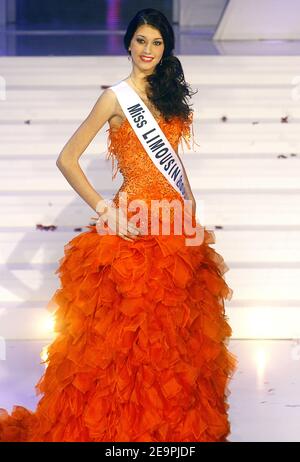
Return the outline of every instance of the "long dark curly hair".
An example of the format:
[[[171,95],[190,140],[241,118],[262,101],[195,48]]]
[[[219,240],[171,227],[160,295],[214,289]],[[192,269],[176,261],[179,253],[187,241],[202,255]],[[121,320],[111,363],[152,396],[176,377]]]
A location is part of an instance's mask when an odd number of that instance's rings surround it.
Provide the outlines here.
[[[190,91],[190,85],[185,81],[184,74],[180,61],[173,53],[175,42],[173,29],[165,15],[157,9],[147,8],[138,11],[129,24],[123,39],[124,46],[129,55],[131,53],[128,49],[136,29],[142,25],[147,24],[159,30],[163,38],[164,44],[164,52],[160,63],[155,68],[152,74],[145,77],[149,85],[147,92],[147,96],[150,101],[168,121],[173,116],[178,116],[183,119],[187,120],[193,110],[187,102],[187,97],[190,98],[195,92]]]

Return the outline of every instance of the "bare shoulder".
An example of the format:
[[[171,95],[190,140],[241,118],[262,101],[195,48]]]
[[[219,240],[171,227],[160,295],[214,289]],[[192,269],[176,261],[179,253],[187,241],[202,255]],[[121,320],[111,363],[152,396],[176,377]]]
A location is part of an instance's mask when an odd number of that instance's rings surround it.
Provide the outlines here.
[[[106,112],[106,113],[111,115],[111,114],[114,110],[116,98],[114,91],[110,88],[106,88],[101,94],[98,98],[95,104],[96,107],[102,111]]]
[[[115,100],[114,91],[109,88],[105,88],[102,92],[98,97],[93,106],[90,112],[87,117],[83,123],[86,128],[94,133],[102,128],[105,123],[109,121],[115,112]]]
[[[117,129],[124,120],[126,117],[121,107],[118,99],[116,94],[111,88],[107,88],[106,90],[107,94],[106,98],[110,101],[111,110],[111,114],[108,120],[108,122],[111,128],[116,129]]]
[[[106,100],[111,103],[114,103],[116,100],[116,95],[114,91],[109,87],[110,88],[106,88],[102,93],[99,98],[105,99]]]
[[[112,117],[115,117],[115,104],[116,98],[113,90],[106,88],[97,99],[87,116],[68,141],[61,152],[57,161],[58,162],[65,160],[69,161],[78,160],[98,132],[104,125],[107,122],[111,123]]]

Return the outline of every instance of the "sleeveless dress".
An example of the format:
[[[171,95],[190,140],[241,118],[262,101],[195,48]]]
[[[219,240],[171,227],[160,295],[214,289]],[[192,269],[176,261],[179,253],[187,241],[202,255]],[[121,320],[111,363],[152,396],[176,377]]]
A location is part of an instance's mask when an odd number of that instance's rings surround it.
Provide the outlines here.
[[[4,409],[0,409],[0,441],[89,442],[225,442],[230,432],[228,413],[229,382],[236,368],[237,358],[226,348],[232,332],[225,314],[224,299],[230,300],[233,292],[222,277],[228,268],[222,257],[209,244],[215,243],[214,233],[205,229],[201,245],[185,246],[184,234],[140,235],[134,243],[114,234],[100,235],[93,223],[64,246],[64,254],[55,273],[59,274],[61,283],[49,302],[54,310],[56,337],[48,347],[44,373],[35,387],[37,395],[42,395],[34,412],[16,404],[10,414]],[[119,206],[119,192],[127,192],[129,199],[142,198],[148,203],[151,199],[179,199],[179,195],[152,162],[126,118],[117,129],[109,128],[107,158],[118,163],[112,177],[120,170],[125,180],[113,200]],[[193,112],[187,121],[176,116],[168,121],[160,116],[156,120],[174,149],[183,141],[190,147]]]

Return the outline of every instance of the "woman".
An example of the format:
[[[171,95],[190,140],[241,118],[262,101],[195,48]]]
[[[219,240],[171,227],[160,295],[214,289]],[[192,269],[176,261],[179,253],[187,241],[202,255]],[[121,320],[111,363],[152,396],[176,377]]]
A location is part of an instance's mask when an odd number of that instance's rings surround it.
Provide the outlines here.
[[[64,147],[57,161],[58,167],[75,190],[97,214],[97,223],[67,243],[58,271],[62,286],[52,295],[57,307],[55,314],[57,336],[48,348],[47,367],[35,390],[43,395],[34,413],[21,406],[15,406],[11,416],[2,408],[0,423],[0,441],[212,441],[216,442],[227,441],[230,428],[227,412],[228,382],[236,366],[236,358],[227,350],[226,343],[232,332],[224,312],[224,299],[231,299],[232,292],[222,277],[227,267],[222,257],[208,245],[214,242],[214,234],[204,229],[202,244],[186,245],[186,231],[151,234],[152,221],[159,215],[131,220],[135,215],[121,205],[120,199],[123,193],[128,199],[151,207],[153,200],[175,200],[184,206],[189,200],[192,206],[188,214],[195,224],[195,201],[183,167],[184,199],[151,159],[124,111],[114,85],[103,92],[87,118]],[[189,145],[192,114],[185,100],[189,93],[180,62],[172,53],[174,46],[173,30],[165,16],[157,10],[147,9],[138,12],[129,25],[124,38],[124,45],[132,60],[132,71],[123,83],[130,94],[139,97],[150,111],[175,152],[181,138]],[[106,200],[92,188],[79,166],[78,159],[105,122],[110,122],[108,156],[117,161],[124,178],[123,184],[112,200]],[[179,215],[170,214],[169,220],[173,227]],[[148,116],[144,108],[139,115]]]

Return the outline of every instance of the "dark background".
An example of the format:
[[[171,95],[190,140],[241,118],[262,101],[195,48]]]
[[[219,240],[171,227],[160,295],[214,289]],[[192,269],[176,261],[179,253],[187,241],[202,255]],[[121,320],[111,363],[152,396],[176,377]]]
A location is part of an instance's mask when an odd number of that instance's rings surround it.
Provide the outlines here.
[[[49,29],[53,30],[58,29],[101,29],[114,26],[118,29],[126,29],[128,23],[138,10],[149,7],[158,9],[166,15],[170,22],[172,19],[172,0],[141,0],[137,1],[107,0],[51,0],[51,2],[39,0],[17,0],[16,7],[16,24],[17,28],[28,29]]]

